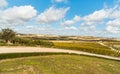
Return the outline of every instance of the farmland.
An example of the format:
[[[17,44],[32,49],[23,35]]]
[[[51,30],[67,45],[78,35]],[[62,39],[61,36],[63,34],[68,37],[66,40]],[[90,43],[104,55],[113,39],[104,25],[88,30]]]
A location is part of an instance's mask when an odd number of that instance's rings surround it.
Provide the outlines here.
[[[119,51],[120,51],[120,42],[114,42],[110,41],[112,42],[104,42],[104,44],[105,44]]]
[[[118,56],[119,58],[120,54],[120,53],[118,53],[105,46],[103,46],[95,42],[82,42],[78,41],[80,42],[76,42],[72,41],[74,42],[54,42],[54,47],[59,48],[68,49],[75,50],[88,52],[93,53],[107,55],[114,56]]]

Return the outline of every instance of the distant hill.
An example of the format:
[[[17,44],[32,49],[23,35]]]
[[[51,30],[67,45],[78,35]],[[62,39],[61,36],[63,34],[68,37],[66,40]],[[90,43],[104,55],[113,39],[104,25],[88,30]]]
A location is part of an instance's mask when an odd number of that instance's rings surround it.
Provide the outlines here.
[[[87,36],[62,36],[49,34],[45,35],[37,34],[17,34],[18,37],[22,37],[31,38],[37,39],[50,40],[74,40],[87,41],[112,41],[110,40],[115,41],[120,41],[120,39],[114,38],[107,38],[101,37]]]

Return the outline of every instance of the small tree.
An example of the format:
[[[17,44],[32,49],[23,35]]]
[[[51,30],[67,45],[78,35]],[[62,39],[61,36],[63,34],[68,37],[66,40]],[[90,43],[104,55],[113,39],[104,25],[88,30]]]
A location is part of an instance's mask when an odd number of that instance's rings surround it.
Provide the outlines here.
[[[7,44],[8,42],[8,44],[12,42],[10,41],[15,37],[16,33],[12,30],[8,28],[4,29],[2,29],[1,36],[1,38],[5,40]]]

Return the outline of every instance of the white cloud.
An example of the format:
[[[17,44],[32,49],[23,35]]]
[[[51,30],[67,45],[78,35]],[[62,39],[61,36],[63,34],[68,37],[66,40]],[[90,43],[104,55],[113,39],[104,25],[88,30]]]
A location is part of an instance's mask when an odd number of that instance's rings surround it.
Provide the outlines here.
[[[5,0],[0,0],[0,8],[2,8],[8,5],[7,1]]]
[[[27,29],[34,29],[34,26],[26,26]]]
[[[83,17],[82,16],[83,23],[82,21],[82,25],[93,25],[96,24],[94,25],[99,24],[103,22],[107,19],[108,20],[113,19],[120,18],[120,13],[119,15],[120,11],[120,8],[117,6],[115,6],[111,8],[104,8],[100,10],[95,11],[92,13]]]
[[[81,17],[76,15],[73,19],[73,21],[77,22],[80,21]]]
[[[116,19],[114,20],[109,21],[108,20],[107,25],[111,26],[109,25],[114,26],[120,26],[120,19]]]
[[[82,21],[81,26],[86,26],[95,25],[103,23],[104,20],[108,18],[111,11],[110,9],[103,9],[95,11],[94,12],[90,14],[83,17],[82,16],[83,23]]]
[[[76,15],[77,16],[73,16],[75,17],[71,20],[67,20],[61,23],[61,25],[68,26],[72,25],[80,21],[81,19],[81,17],[80,17]]]
[[[112,12],[111,12],[109,17],[112,18],[120,18],[120,8],[118,7],[114,9],[113,8]]]
[[[67,0],[50,0],[53,2],[62,3],[60,2],[65,2],[65,3],[69,1]]]
[[[81,29],[79,30],[88,32],[92,31],[92,32],[96,30],[96,26],[92,25],[88,26],[83,26],[79,28]]]
[[[120,18],[119,20],[120,16],[120,13],[119,15],[120,11],[120,7],[117,5],[115,5],[115,6],[111,8],[107,8],[107,7],[100,10],[95,11],[92,13],[83,17],[82,16],[83,23],[82,21],[81,26],[92,26],[101,25],[99,24],[107,25],[107,27],[103,30],[106,30],[106,32],[113,33],[118,33],[119,32],[120,22]],[[83,29],[86,31],[89,31],[90,29],[91,28],[92,31],[92,27],[88,27],[90,28],[86,27],[88,28],[84,27]],[[93,28],[94,30],[94,27]]]
[[[36,20],[38,22],[36,23],[45,24],[49,24],[57,21],[65,17],[66,12],[69,10],[69,7],[65,8],[60,8],[50,7],[50,8],[46,10],[38,16]]]
[[[104,19],[108,17],[108,15],[109,11],[107,11],[104,9],[96,11],[91,14],[88,15],[84,17],[83,18],[84,21],[93,22],[100,22]]]
[[[72,26],[68,27],[65,27],[66,30],[78,30],[76,27]]]
[[[108,32],[113,33],[119,33],[119,29],[120,30],[118,27],[112,26],[107,26],[106,29]]]
[[[14,7],[6,9],[7,10],[2,10],[0,13],[0,24],[7,25],[19,25],[27,22],[35,16],[36,16],[37,12],[34,8],[35,7],[29,6],[18,6],[20,7],[15,6]]]

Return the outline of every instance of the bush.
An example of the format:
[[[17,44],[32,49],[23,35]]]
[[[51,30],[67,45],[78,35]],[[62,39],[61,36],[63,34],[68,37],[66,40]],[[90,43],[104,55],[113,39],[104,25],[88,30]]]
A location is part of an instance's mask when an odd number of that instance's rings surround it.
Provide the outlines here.
[[[13,41],[14,44],[28,46],[43,46],[50,47],[54,46],[53,42],[46,41],[38,40],[34,40],[26,38],[22,38],[16,37]]]
[[[54,46],[53,42],[45,41],[35,40],[34,39],[33,44],[37,45],[46,46],[51,46],[49,47]]]

